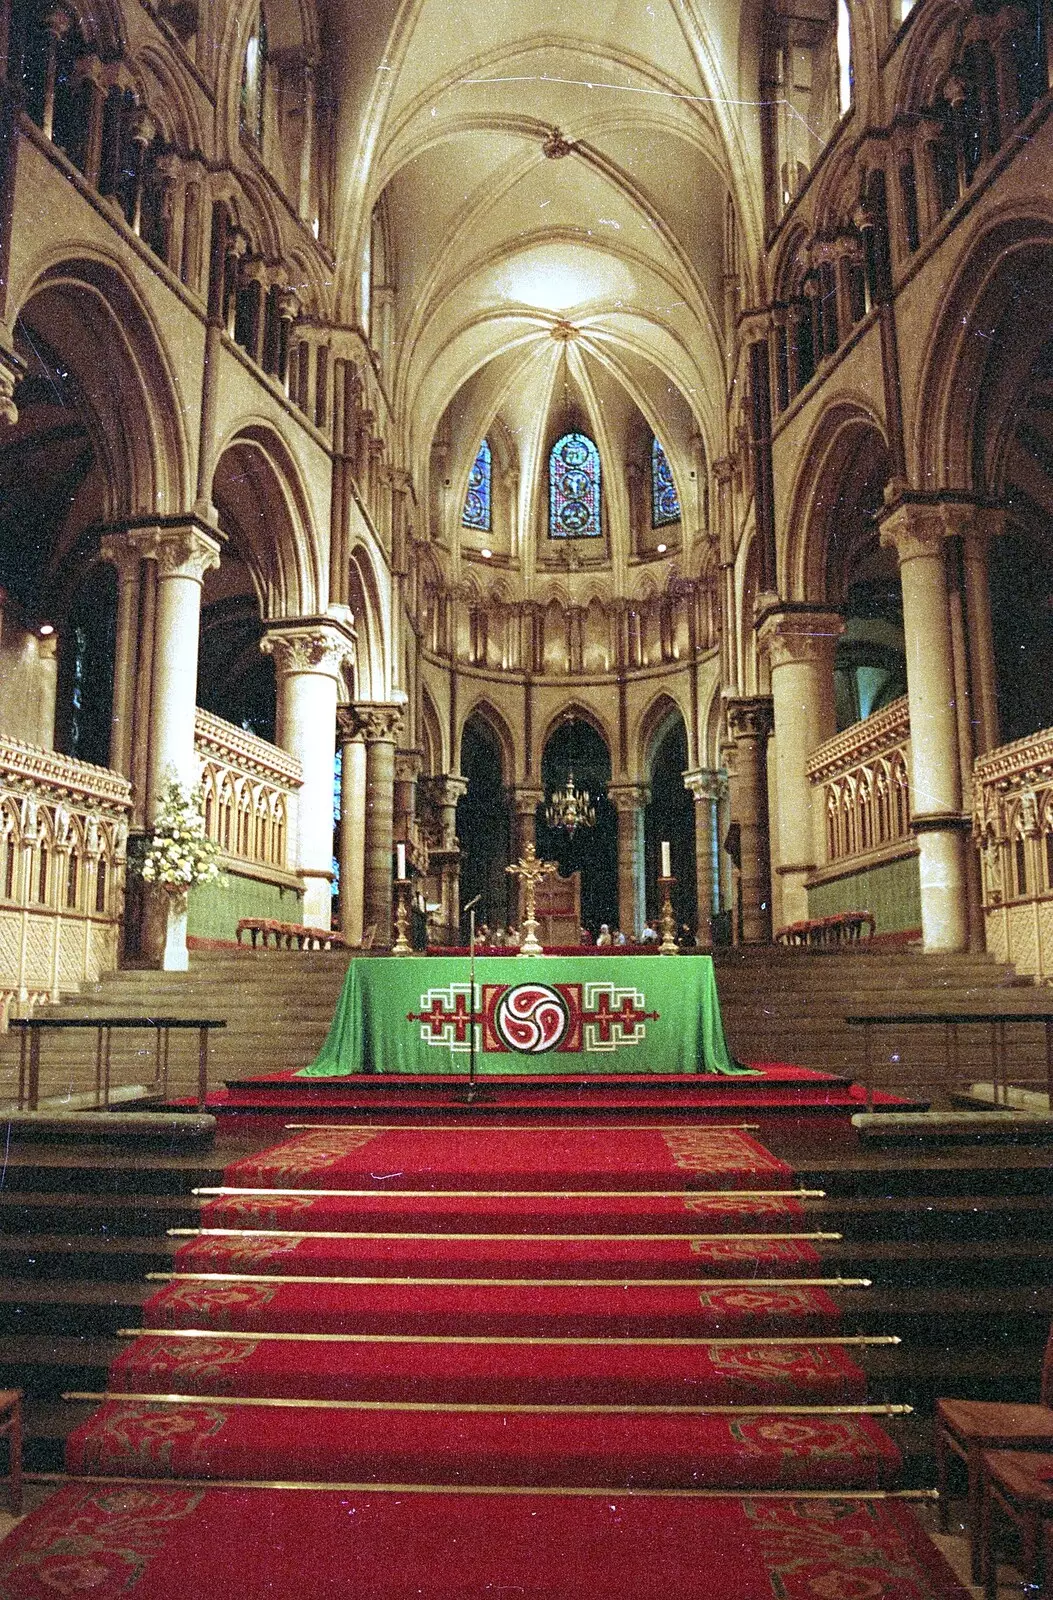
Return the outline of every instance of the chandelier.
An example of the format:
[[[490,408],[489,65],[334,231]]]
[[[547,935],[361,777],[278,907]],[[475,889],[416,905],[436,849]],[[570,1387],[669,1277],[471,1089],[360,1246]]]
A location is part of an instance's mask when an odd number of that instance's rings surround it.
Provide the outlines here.
[[[545,809],[545,823],[551,829],[563,829],[572,835],[577,828],[594,826],[596,819],[595,809],[591,802],[587,789],[578,790],[575,786],[573,769],[568,769],[567,780],[563,787],[552,792]]]

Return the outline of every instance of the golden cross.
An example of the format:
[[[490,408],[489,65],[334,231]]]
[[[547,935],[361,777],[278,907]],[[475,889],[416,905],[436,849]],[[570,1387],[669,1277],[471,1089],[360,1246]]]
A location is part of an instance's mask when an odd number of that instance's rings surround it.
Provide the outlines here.
[[[533,841],[527,841],[522,859],[506,868],[507,872],[522,881],[524,889],[524,908],[525,912],[523,924],[525,935],[520,948],[520,954],[534,955],[543,953],[536,936],[537,924],[535,912],[537,886],[543,878],[558,871],[557,863],[538,859]]]

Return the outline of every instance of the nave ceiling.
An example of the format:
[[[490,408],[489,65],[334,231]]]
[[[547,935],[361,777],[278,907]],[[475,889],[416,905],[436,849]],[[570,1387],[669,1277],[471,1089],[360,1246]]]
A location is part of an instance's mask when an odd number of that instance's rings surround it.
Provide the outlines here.
[[[438,441],[442,451],[443,527],[456,545],[467,477],[481,437],[493,433],[512,489],[508,559],[528,594],[548,553],[546,451],[567,425],[588,431],[599,445],[605,475],[604,550],[581,551],[586,563],[610,568],[615,591],[623,590],[633,542],[625,469],[653,431],[666,450],[684,511],[684,536],[692,538],[704,513],[701,462],[722,453],[728,383],[726,237],[732,215],[740,259],[757,259],[759,184],[757,124],[755,55],[741,33],[749,8],[680,6],[670,1],[568,9],[549,0],[500,0],[484,9],[446,0],[397,5],[331,0],[325,15],[337,105],[337,300],[342,320],[367,319],[362,264],[374,250],[372,322],[382,359],[396,448],[423,495]]]

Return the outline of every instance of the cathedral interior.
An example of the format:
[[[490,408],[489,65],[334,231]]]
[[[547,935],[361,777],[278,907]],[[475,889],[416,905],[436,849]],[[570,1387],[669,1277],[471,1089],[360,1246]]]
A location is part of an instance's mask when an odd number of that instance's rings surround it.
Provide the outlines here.
[[[984,960],[1037,986],[1053,976],[1053,20],[1047,0],[627,0],[594,7],[534,0],[230,0],[14,0],[0,8],[0,1022],[5,1027],[120,971],[186,971],[191,951],[224,954],[242,928],[281,927],[380,952],[408,931],[416,948],[464,949],[475,921],[503,934],[524,919],[513,867],[535,853],[574,882],[575,945],[616,929],[631,943],[660,930],[701,951],[784,960],[773,944],[845,943],[934,962]],[[219,872],[180,896],[152,894],[141,867],[174,796],[197,800]]]
[[[468,17],[451,4],[58,4],[19,3],[5,16],[0,252],[0,560],[5,872],[0,979],[6,1002],[65,989],[122,959],[150,959],[127,864],[170,783],[199,784],[225,879],[191,894],[190,939],[229,939],[239,918],[269,916],[389,943],[395,844],[401,840],[430,942],[463,940],[462,902],[495,927],[518,919],[505,868],[532,840],[580,878],[582,925],[637,934],[658,913],[659,844],[670,842],[676,918],[700,943],[759,943],[786,929],[866,908],[880,936],[943,951],[986,948],[1041,977],[1053,960],[1049,533],[1053,478],[1049,390],[1048,28],[1041,0],[1020,4],[805,0],[695,10],[663,3],[566,18],[539,2]],[[550,806],[569,781],[587,796],[589,825],[567,830]]]

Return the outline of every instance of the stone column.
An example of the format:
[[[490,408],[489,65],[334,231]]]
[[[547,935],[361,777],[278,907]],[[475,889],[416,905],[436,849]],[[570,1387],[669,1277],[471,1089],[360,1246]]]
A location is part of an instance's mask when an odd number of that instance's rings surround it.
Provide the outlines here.
[[[740,859],[739,880],[740,908],[733,908],[733,916],[741,915],[741,938],[743,943],[767,943],[771,937],[771,888],[768,820],[766,744],[773,725],[772,699],[766,695],[727,699],[726,708],[729,731],[735,746],[734,777],[731,789],[732,822],[738,826]]]
[[[307,926],[329,928],[332,914],[333,790],[337,703],[342,669],[353,660],[353,636],[337,621],[323,617],[285,621],[271,625],[260,645],[264,652],[274,656],[277,676],[277,743],[300,761],[304,775],[298,801],[296,867],[304,882],[303,920]]]
[[[769,654],[774,722],[777,815],[772,829],[775,870],[781,880],[781,913],[784,924],[808,919],[808,903],[805,883],[821,856],[813,817],[814,807],[812,787],[807,772],[807,760],[817,746],[836,732],[833,680],[834,650],[843,626],[840,616],[832,611],[793,608],[770,613],[760,624],[760,645]]]
[[[522,860],[529,844],[536,848],[536,811],[543,798],[543,792],[541,788],[528,785],[515,785],[510,793],[513,803],[515,824],[514,843],[515,859]]]
[[[392,943],[392,909],[395,752],[404,714],[402,705],[379,702],[363,702],[351,708],[366,744],[364,902],[363,917],[367,926],[376,925],[376,944],[386,947]]]
[[[958,951],[968,948],[966,858],[968,818],[964,815],[952,637],[945,558],[945,538],[955,531],[944,505],[903,501],[886,512],[881,524],[881,543],[897,550],[901,577],[911,733],[912,793],[912,828],[918,838],[923,939],[925,950]]]
[[[394,771],[393,820],[393,837],[409,844],[414,836],[416,820],[416,802],[417,784],[423,762],[423,751],[419,749],[401,749],[396,751]]]
[[[1005,531],[1005,512],[968,506],[960,508],[961,514],[956,516],[954,507],[946,508],[949,516],[954,517],[962,543],[968,657],[970,670],[971,712],[975,755],[982,755],[997,747],[1000,737],[989,580],[989,548],[991,539]]]
[[[345,707],[338,710],[338,725],[341,753],[340,895],[341,931],[353,945],[361,945],[364,928],[363,895],[365,843],[366,749],[354,713]]]
[[[100,556],[115,567],[118,587],[115,652],[109,765],[124,776],[131,778],[135,722],[135,694],[139,665],[139,632],[142,550],[139,541],[122,534],[108,534],[100,542]]]
[[[128,535],[128,543],[156,563],[157,579],[152,655],[147,778],[147,817],[151,822],[163,791],[173,780],[189,790],[198,783],[198,770],[194,744],[196,705],[196,692],[202,584],[205,572],[219,565],[220,549],[217,539],[195,524],[178,527],[136,531]]]
[[[457,774],[440,774],[421,780],[426,784],[431,803],[438,815],[439,844],[429,850],[430,867],[439,874],[441,911],[439,931],[441,944],[458,944],[460,939],[460,911],[459,892],[460,848],[456,833],[456,810],[458,801],[467,791],[467,780]]]
[[[695,805],[696,883],[698,909],[697,946],[707,949],[712,947],[712,918],[721,901],[718,848],[718,805],[727,793],[727,775],[715,769],[700,769],[683,773],[685,787],[693,794]]]
[[[631,939],[639,935],[645,918],[644,853],[643,840],[644,809],[649,801],[649,791],[645,785],[633,783],[608,785],[608,798],[616,810],[617,822],[618,914],[621,930]]]

